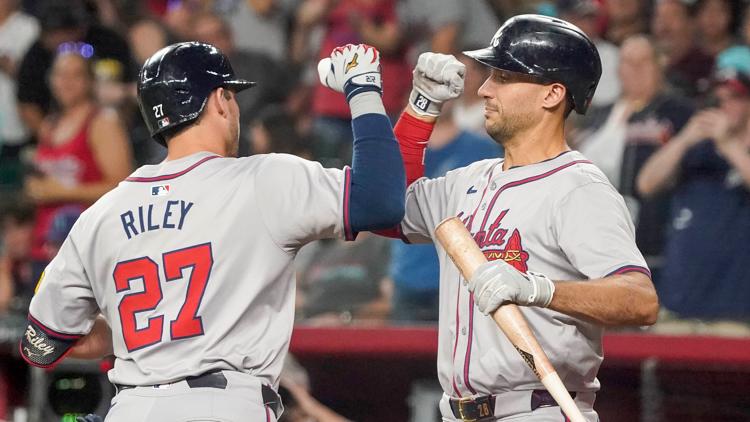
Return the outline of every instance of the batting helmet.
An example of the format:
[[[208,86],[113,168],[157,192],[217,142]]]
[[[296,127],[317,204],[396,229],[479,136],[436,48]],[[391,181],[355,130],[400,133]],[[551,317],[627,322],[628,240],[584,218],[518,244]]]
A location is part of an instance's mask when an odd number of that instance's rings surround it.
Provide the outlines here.
[[[152,137],[165,146],[165,142],[162,132],[193,121],[199,117],[211,92],[217,88],[222,87],[238,92],[254,86],[255,82],[237,79],[227,57],[222,52],[212,45],[196,42],[183,42],[170,45],[158,51],[146,61],[141,70],[138,83],[138,97],[140,110]]]
[[[590,39],[577,27],[563,20],[539,15],[520,15],[507,20],[499,29],[494,36],[489,47],[477,50],[463,52],[468,56],[490,67],[539,77],[544,81],[561,83],[566,87],[574,109],[580,114],[585,114],[593,96],[601,75],[601,62],[597,49]]]

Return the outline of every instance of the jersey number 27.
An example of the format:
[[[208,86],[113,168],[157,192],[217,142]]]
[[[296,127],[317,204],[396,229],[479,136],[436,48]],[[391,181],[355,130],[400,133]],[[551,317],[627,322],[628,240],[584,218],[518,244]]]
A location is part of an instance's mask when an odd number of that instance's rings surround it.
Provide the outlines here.
[[[130,282],[139,279],[143,279],[143,291],[124,295],[118,307],[124,340],[127,348],[130,352],[159,343],[162,339],[164,315],[149,317],[146,327],[138,329],[136,323],[136,313],[153,310],[159,305],[163,298],[158,264],[147,256],[135,259],[119,262],[116,266],[113,274],[117,293],[131,290]],[[176,318],[170,322],[170,339],[181,339],[204,335],[202,320],[197,314],[213,265],[212,252],[210,242],[165,253],[161,256],[167,284],[178,280],[187,281],[186,297]],[[183,271],[192,267],[189,280],[184,280]]]

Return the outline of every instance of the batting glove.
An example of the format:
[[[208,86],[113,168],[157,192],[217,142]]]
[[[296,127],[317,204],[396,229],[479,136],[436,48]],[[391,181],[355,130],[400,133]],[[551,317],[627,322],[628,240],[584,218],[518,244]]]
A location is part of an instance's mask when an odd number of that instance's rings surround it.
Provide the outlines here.
[[[318,73],[321,84],[346,95],[347,102],[356,95],[365,92],[374,91],[382,95],[380,64],[380,56],[378,51],[373,47],[363,44],[349,44],[345,46],[335,48],[329,57],[321,60],[318,64]]]
[[[486,315],[491,314],[502,305],[509,302],[525,306],[532,306],[547,307],[552,300],[555,290],[555,285],[548,277],[542,274],[533,272],[522,273],[503,260],[500,259],[483,264],[477,268],[470,280],[465,281],[469,291],[474,293],[475,302],[479,310]]]
[[[412,108],[417,114],[434,117],[439,116],[443,102],[457,97],[464,91],[464,84],[465,66],[453,56],[449,55],[427,52],[420,55],[416,66],[413,72],[413,88],[411,92],[409,101]]]

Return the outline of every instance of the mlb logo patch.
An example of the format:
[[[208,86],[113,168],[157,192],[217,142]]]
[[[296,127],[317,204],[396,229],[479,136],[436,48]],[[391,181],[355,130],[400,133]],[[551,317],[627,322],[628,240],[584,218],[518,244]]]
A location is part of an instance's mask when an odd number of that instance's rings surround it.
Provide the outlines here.
[[[169,125],[170,124],[170,120],[168,117],[162,118],[164,119],[159,120],[158,124],[159,128],[163,128]]]
[[[169,194],[170,190],[170,184],[167,184],[163,185],[151,186],[151,195],[154,196],[165,196]]]

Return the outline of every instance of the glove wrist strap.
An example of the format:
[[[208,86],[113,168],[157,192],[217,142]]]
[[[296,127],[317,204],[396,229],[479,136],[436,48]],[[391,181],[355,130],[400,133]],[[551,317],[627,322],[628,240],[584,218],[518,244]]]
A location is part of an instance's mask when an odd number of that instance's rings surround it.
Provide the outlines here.
[[[442,102],[434,101],[420,92],[416,89],[412,89],[409,100],[409,103],[414,112],[422,116],[438,117],[440,114],[442,106]]]

